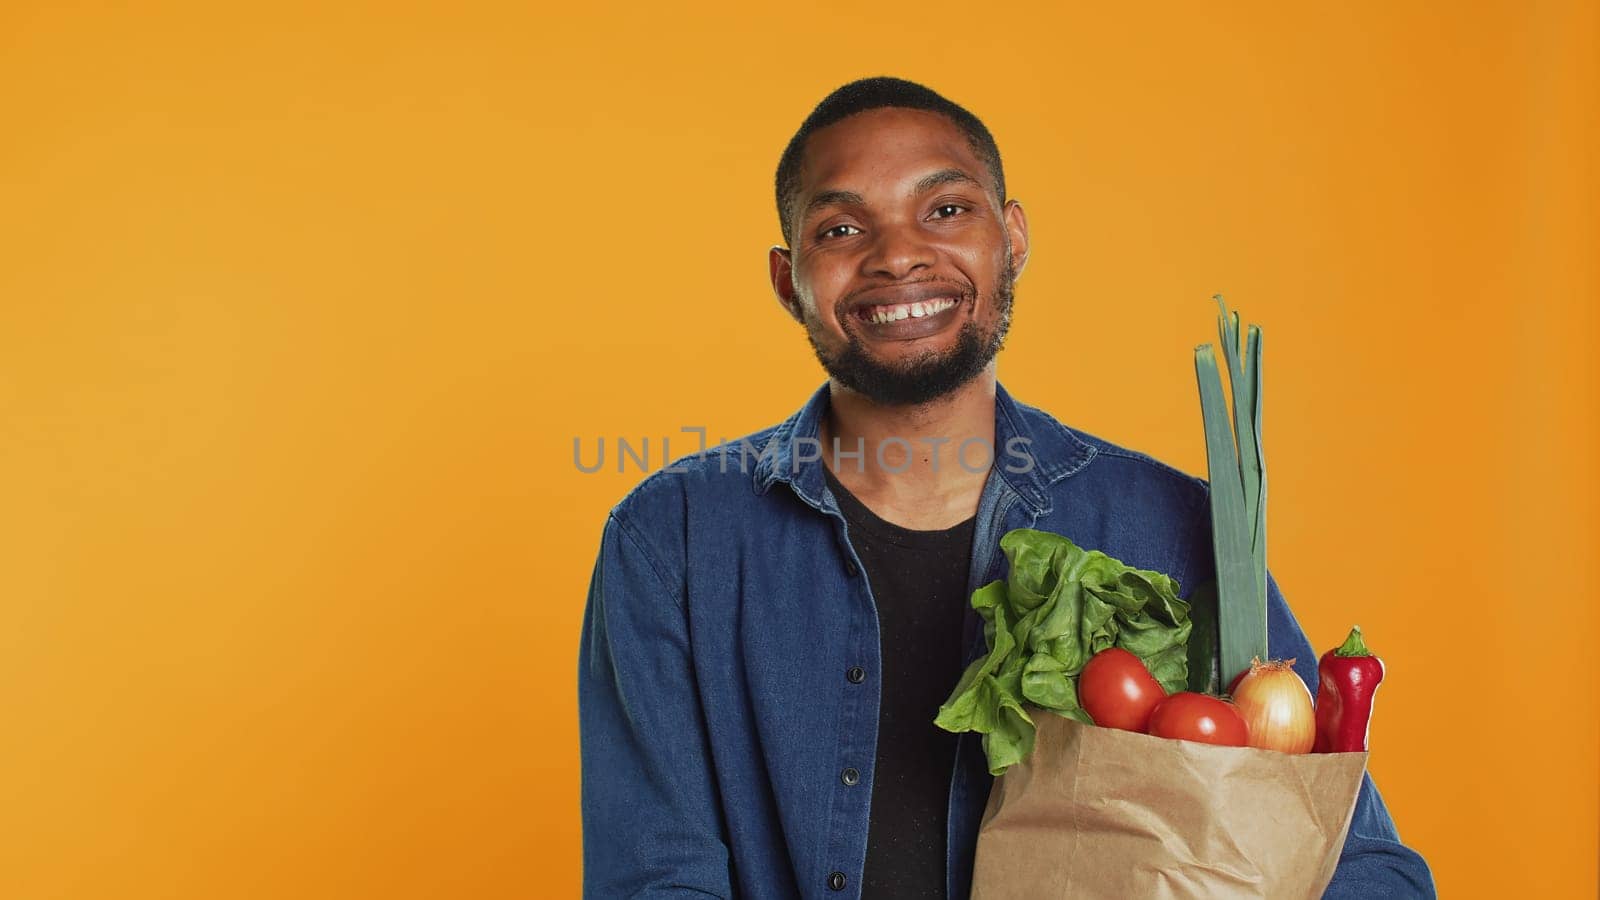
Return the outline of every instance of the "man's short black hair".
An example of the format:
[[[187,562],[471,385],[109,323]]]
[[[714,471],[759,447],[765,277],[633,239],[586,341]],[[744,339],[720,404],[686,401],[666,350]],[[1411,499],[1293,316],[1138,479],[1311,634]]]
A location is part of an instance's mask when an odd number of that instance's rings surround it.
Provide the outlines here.
[[[923,85],[894,77],[880,76],[853,81],[834,90],[816,106],[789,142],[780,160],[775,181],[777,207],[784,241],[793,248],[793,206],[799,194],[801,157],[807,140],[812,133],[856,113],[879,108],[892,107],[926,110],[944,115],[964,132],[974,153],[988,168],[994,182],[997,199],[1003,203],[1006,197],[1000,152],[990,132],[978,118],[964,108]]]

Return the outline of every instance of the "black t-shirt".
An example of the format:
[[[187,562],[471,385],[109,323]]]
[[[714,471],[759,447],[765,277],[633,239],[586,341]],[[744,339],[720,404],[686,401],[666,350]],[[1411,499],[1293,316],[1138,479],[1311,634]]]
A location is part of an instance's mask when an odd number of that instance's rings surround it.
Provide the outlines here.
[[[865,569],[878,613],[882,668],[880,712],[862,898],[946,899],[948,802],[957,737],[932,723],[962,674],[964,612],[970,601],[966,588],[976,516],[946,530],[910,530],[881,519],[846,490],[824,466],[825,476],[846,520],[849,540]]]

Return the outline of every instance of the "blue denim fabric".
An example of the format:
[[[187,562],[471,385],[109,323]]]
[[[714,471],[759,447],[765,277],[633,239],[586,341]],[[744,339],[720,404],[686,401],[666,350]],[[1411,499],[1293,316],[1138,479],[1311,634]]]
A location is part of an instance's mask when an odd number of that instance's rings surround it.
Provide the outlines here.
[[[830,393],[825,383],[802,409],[780,425],[680,461],[648,477],[613,508],[605,524],[582,627],[579,672],[584,883],[586,897],[858,897],[867,843],[879,700],[879,635],[873,598],[812,445],[793,440],[815,436]],[[1213,576],[1207,484],[1151,458],[1070,428],[997,388],[994,462],[981,497],[968,591],[1006,575],[998,538],[1014,527],[1050,530],[1137,567],[1163,571],[1179,581],[1183,595]],[[1435,896],[1431,874],[1422,857],[1402,844],[1369,775],[1327,898]],[[947,879],[951,898],[968,897],[979,822],[991,784],[978,736],[962,735],[950,784]],[[1317,657],[1269,573],[1269,642],[1276,656],[1297,658],[1296,671],[1315,692]],[[979,618],[967,609],[967,661],[985,651]],[[1025,440],[1034,465],[1005,451]],[[846,767],[861,773],[854,785],[840,779]]]

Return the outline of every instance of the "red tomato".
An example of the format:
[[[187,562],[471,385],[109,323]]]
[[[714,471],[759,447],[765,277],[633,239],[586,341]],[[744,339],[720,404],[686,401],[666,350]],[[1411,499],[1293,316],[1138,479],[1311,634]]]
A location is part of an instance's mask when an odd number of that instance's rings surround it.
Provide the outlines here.
[[[1181,692],[1172,695],[1155,708],[1150,717],[1148,733],[1154,736],[1228,746],[1245,746],[1248,741],[1248,728],[1243,718],[1231,703],[1203,694],[1192,692]]]
[[[1081,704],[1097,725],[1139,732],[1145,731],[1152,712],[1166,697],[1165,691],[1139,658],[1125,649],[1112,647],[1098,653],[1086,664],[1079,677],[1078,690]]]

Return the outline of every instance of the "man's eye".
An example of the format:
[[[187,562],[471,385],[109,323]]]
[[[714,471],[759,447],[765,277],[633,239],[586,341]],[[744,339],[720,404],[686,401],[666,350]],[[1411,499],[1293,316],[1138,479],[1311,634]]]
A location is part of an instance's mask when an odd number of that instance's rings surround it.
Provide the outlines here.
[[[941,213],[947,210],[959,211],[963,211],[967,208],[956,204],[946,204],[936,208],[936,213]],[[950,216],[940,216],[941,218]],[[951,213],[953,216],[955,213]]]
[[[825,239],[831,237],[837,237],[848,236],[841,234],[835,234],[841,229],[854,229],[855,226],[847,224],[840,224],[833,227],[822,232],[821,237]]]

